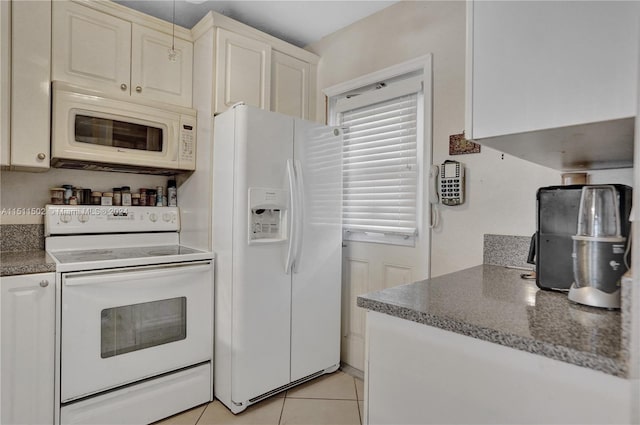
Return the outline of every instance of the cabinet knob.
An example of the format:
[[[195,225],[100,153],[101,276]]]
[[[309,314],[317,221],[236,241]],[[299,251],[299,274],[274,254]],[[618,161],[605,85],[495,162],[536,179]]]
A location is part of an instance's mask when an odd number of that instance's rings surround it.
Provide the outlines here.
[[[121,90],[125,91],[126,89],[127,91],[127,84],[123,83],[120,86]]]
[[[140,86],[136,86],[136,92],[140,93],[142,91],[142,87]]]
[[[46,157],[47,156],[43,153],[38,153],[37,155],[37,159],[40,160],[44,160]]]
[[[44,288],[45,286],[46,288],[49,284],[48,280],[44,280],[40,281],[39,285]]]

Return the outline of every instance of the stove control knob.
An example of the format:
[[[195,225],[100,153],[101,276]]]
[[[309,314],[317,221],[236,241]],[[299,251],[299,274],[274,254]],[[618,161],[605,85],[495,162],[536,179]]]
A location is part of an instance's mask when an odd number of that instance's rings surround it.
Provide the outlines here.
[[[62,214],[60,217],[60,221],[63,223],[69,223],[71,221],[72,217],[70,214]]]
[[[172,217],[170,213],[163,213],[162,218],[164,222],[170,222]]]
[[[149,216],[150,221],[152,222],[156,222],[158,218],[156,214],[155,213],[151,213]]]
[[[89,216],[87,214],[83,214],[78,216],[78,221],[81,223],[87,223],[85,222],[89,221]]]

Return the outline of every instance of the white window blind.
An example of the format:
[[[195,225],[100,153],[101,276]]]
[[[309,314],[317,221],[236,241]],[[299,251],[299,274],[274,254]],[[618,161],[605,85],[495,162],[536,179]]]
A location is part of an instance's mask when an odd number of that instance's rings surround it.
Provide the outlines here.
[[[417,234],[418,195],[417,123],[418,99],[417,91],[422,87],[413,82],[413,90],[403,89],[401,95],[387,87],[379,91],[392,92],[395,96],[386,100],[364,105],[365,95],[355,97],[337,105],[341,126],[345,127],[343,158],[343,226],[345,231],[356,232],[369,232],[390,235],[412,236]],[[376,98],[373,91],[365,97]],[[350,110],[348,103],[355,107]],[[413,94],[404,94],[409,91]]]

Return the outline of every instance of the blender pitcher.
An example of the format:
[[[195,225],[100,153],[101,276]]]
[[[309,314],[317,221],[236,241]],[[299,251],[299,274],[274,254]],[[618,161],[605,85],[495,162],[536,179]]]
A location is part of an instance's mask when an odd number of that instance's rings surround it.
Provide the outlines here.
[[[583,187],[581,196],[578,219],[578,232],[573,238],[573,260],[574,282],[569,291],[568,298],[576,303],[605,308],[620,308],[620,278],[627,270],[624,264],[625,244],[626,239],[621,233],[619,210],[619,197],[616,188],[612,185],[592,185]]]

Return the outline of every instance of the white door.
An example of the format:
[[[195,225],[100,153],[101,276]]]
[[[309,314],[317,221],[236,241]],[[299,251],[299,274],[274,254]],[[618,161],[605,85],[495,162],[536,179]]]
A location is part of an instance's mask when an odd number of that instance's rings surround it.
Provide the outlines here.
[[[62,275],[61,338],[61,401],[63,402],[212,359],[213,346],[212,336],[213,288],[212,266],[209,262],[114,269],[100,271],[67,273]]]
[[[283,189],[286,179],[287,160],[291,159],[293,154],[293,122],[291,118],[252,107],[243,106],[235,108],[235,174],[233,183],[234,189],[232,299],[232,318],[231,401],[242,403],[290,382],[290,339],[291,277],[285,273],[284,266],[288,241],[249,244],[249,222],[250,210],[248,200],[250,188],[270,189],[275,192]],[[286,210],[288,205],[283,205],[281,209]]]
[[[299,118],[305,119],[309,119],[309,90],[310,64],[277,51],[272,52],[271,110]]]
[[[341,165],[342,151],[342,139],[340,130],[297,119],[295,123],[295,139],[294,152],[298,182],[301,188],[299,194],[303,207],[299,216],[302,226],[298,235],[299,245],[294,263],[292,286],[291,349],[291,377],[293,381],[338,364],[340,359],[341,274],[341,231],[342,173]]]
[[[52,80],[60,80],[102,90],[108,93],[117,93],[130,94],[130,68],[131,23],[72,2],[56,1],[53,4],[52,55]]]
[[[55,325],[55,274],[49,273],[4,277],[0,278],[2,295],[1,312],[1,337],[2,343],[1,360],[1,424],[40,424],[53,423],[54,395]]]
[[[178,38],[173,39],[172,36],[137,24],[133,24],[132,31],[131,94],[134,98],[139,97],[187,107],[192,107],[192,72],[193,46],[191,42]],[[174,60],[170,60],[168,53],[173,44],[177,53]]]
[[[249,105],[268,110],[270,105],[271,57],[271,46],[261,41],[256,40],[218,28],[217,33],[216,49],[215,104],[214,112],[219,113],[223,112],[232,105],[241,101]]]
[[[430,249],[430,220],[428,172],[431,161],[431,56],[426,56],[421,66],[422,75],[417,86],[415,77],[407,77],[403,80],[394,81],[358,96],[344,99],[354,105],[341,110],[351,112],[352,116],[342,115],[342,122],[351,125],[345,138],[349,142],[345,149],[345,174],[352,177],[344,191],[350,202],[348,219],[369,229],[382,222],[382,226],[392,226],[394,221],[408,220],[406,211],[415,212],[415,236],[405,232],[363,231],[354,226],[348,240],[343,243],[342,277],[343,281],[343,313],[341,355],[342,361],[360,370],[365,369],[365,310],[357,306],[357,297],[362,294],[424,279],[429,277]],[[402,74],[411,67],[415,70],[416,64],[406,65],[401,64],[376,73],[376,81],[385,80],[380,76],[385,73],[391,76]],[[397,158],[403,158],[411,156],[411,165],[398,169]],[[415,148],[402,152],[403,140],[408,144],[415,142]],[[405,107],[404,101],[410,102],[411,107]],[[378,198],[385,200],[380,203],[375,202]],[[375,214],[375,220],[369,218]]]

